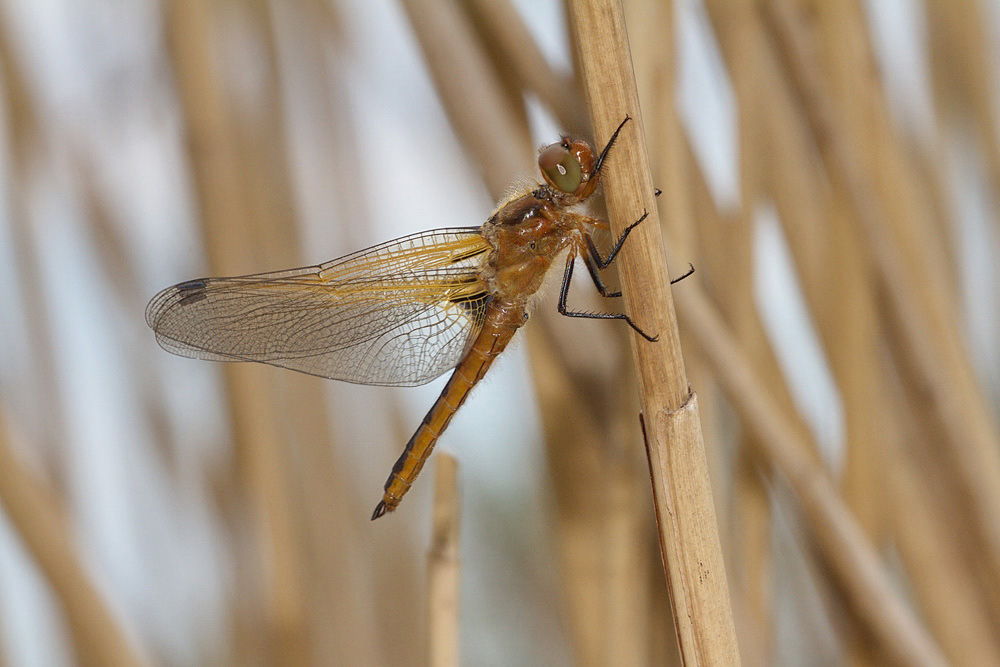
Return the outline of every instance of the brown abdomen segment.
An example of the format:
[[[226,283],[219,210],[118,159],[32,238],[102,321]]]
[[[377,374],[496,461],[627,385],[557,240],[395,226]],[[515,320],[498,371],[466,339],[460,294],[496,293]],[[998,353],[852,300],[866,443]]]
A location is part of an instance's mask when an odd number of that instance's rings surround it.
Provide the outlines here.
[[[462,360],[453,372],[452,376],[397,460],[385,485],[383,499],[378,503],[372,516],[374,520],[395,509],[416,478],[433,449],[436,442],[458,409],[464,402],[473,386],[481,380],[495,359],[505,348],[525,319],[524,308],[501,305],[493,301],[487,308],[483,328]]]

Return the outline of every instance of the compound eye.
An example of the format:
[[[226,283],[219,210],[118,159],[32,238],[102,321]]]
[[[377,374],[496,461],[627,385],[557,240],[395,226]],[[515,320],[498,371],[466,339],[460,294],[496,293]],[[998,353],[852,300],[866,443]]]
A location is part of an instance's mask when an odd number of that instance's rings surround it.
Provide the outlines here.
[[[576,156],[560,144],[552,144],[541,152],[538,159],[539,165],[543,175],[550,185],[565,193],[575,193],[582,183],[582,171],[580,163]]]

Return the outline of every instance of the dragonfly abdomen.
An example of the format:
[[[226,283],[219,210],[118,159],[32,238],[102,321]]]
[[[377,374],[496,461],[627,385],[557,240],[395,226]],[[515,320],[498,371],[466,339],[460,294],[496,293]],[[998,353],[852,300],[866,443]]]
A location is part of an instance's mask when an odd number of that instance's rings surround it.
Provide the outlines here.
[[[502,304],[494,300],[489,304],[482,329],[460,363],[456,367],[446,385],[397,460],[385,485],[383,498],[378,504],[372,516],[374,520],[395,509],[418,475],[437,441],[468,396],[471,390],[484,376],[497,356],[504,350],[516,331],[526,321],[523,307]]]

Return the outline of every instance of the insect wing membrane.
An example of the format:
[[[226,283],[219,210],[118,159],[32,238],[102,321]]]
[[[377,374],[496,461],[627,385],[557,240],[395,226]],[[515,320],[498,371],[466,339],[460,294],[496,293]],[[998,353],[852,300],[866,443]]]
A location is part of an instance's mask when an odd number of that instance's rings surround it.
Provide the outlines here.
[[[154,296],[145,315],[161,346],[180,356],[221,361],[257,361],[347,382],[396,386],[423,384],[456,365],[481,327],[488,297],[479,278],[479,268],[491,247],[474,227],[423,232],[378,245],[317,266],[232,278],[208,278],[180,283]]]

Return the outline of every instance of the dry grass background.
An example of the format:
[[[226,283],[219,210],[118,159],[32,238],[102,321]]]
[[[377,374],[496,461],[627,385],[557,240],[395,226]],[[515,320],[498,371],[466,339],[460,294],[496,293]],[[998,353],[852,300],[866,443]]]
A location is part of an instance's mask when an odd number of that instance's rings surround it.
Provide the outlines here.
[[[600,46],[601,24],[580,16],[618,6],[614,2],[511,3],[507,0],[109,2],[0,3],[0,82],[4,133],[0,403],[0,655],[8,664],[456,664],[673,664],[726,644],[729,600],[743,664],[1000,664],[1000,440],[997,435],[1000,146],[997,6],[979,1],[625,0],[628,45]],[[684,566],[693,534],[715,536],[688,464],[701,456],[696,437],[669,451],[665,493],[678,492],[662,541],[672,564],[665,581],[639,420],[641,383],[648,422],[649,347],[641,344],[638,382],[624,327],[560,319],[546,298],[522,335],[525,341],[476,393],[441,444],[461,460],[456,471],[441,452],[396,514],[373,524],[366,521],[390,465],[438,390],[392,391],[340,385],[275,369],[175,360],[156,347],[140,313],[157,288],[197,275],[245,273],[315,263],[410,230],[477,224],[516,175],[532,175],[533,152],[561,129],[606,138],[614,116],[612,84],[595,84],[593,71],[630,57],[640,102],[632,142],[644,139],[671,274],[693,263],[698,273],[673,288],[683,358],[670,358],[696,390],[730,599]],[[683,112],[684,65],[695,43],[720,54],[720,67],[697,70],[729,95],[732,116]],[[626,249],[626,306],[646,314],[651,290]],[[720,165],[703,135],[721,128],[735,150]],[[622,187],[612,176],[607,203],[619,227]],[[676,373],[663,405],[679,409],[685,387]]]

